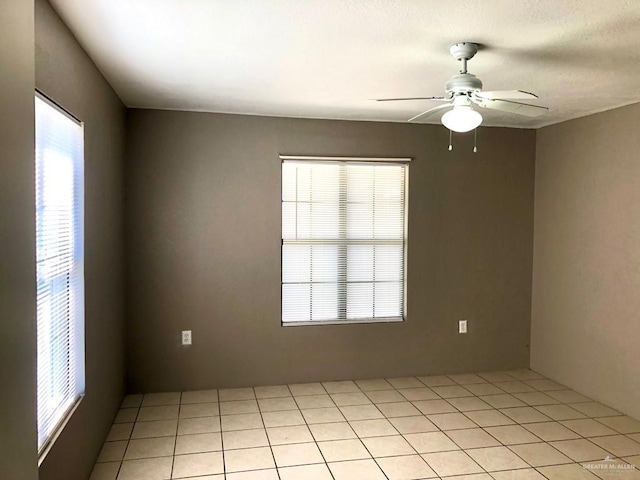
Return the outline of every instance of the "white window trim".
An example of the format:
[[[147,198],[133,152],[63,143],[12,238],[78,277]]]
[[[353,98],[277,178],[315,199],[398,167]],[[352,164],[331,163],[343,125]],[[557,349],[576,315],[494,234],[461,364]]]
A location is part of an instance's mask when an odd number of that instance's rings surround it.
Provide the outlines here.
[[[280,321],[282,327],[315,327],[333,325],[346,325],[392,323],[396,323],[401,324],[407,321],[407,311],[408,243],[409,169],[406,169],[404,183],[405,194],[404,199],[404,220],[403,224],[404,228],[403,237],[404,241],[403,270],[404,274],[403,279],[403,316],[401,317],[342,320],[314,321],[302,321],[282,322],[282,276],[281,279],[281,297],[280,306],[281,310]],[[409,165],[412,160],[412,157],[361,157],[339,156],[314,156],[282,154],[278,156],[282,164],[285,161],[306,161],[321,162],[325,161],[329,163],[342,162],[383,163],[401,163]],[[282,245],[281,248],[281,259],[280,264],[282,270]]]

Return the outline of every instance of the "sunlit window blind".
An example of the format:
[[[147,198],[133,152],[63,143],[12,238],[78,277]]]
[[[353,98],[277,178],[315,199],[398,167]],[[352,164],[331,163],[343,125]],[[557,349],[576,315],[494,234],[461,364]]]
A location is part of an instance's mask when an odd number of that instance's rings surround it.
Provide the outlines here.
[[[304,322],[333,322],[399,321],[405,318],[406,199],[408,164],[399,162],[294,160],[282,160],[282,324],[292,324]]]
[[[84,391],[84,315],[83,228],[83,125],[37,94],[35,101],[36,125],[36,252],[37,294],[37,415],[39,452],[43,451]]]

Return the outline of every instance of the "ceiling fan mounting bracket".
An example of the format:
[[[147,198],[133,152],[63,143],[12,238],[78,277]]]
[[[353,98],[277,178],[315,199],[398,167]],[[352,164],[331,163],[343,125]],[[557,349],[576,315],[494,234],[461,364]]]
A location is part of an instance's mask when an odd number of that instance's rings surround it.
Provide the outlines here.
[[[458,60],[469,60],[474,57],[478,50],[479,44],[471,42],[458,42],[450,46],[450,52],[452,56]]]

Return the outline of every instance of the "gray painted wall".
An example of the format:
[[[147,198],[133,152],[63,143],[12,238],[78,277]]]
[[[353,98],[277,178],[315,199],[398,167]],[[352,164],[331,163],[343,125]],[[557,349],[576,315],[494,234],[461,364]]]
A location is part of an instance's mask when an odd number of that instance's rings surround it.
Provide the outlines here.
[[[640,307],[640,175],[638,123],[640,119],[640,104],[630,106],[544,128],[537,132],[537,158],[536,173],[532,318],[532,368],[558,381],[640,419],[640,323],[637,318]]]
[[[535,131],[484,127],[478,131],[479,154],[471,153],[473,135],[455,135],[453,152],[447,152],[448,132],[440,126],[311,120],[143,110],[128,111],[126,186],[127,365],[130,392],[139,392],[438,373],[529,367],[529,355]],[[280,154],[412,157],[409,186],[408,315],[405,324],[280,327]],[[193,330],[193,347],[180,346],[180,330]],[[457,320],[469,319],[469,335],[457,335]]]
[[[89,475],[124,393],[123,233],[123,174],[125,123],[125,108],[92,62],[46,0],[36,0],[35,41],[36,87],[84,121],[85,125],[85,278],[86,396],[40,467],[40,480],[85,480]]]
[[[35,229],[34,98],[34,52],[33,48],[34,22],[34,7],[32,2],[21,0],[3,0],[0,4],[0,30],[2,37],[0,44],[0,268],[0,322],[2,329],[0,340],[0,479],[37,480],[36,395]]]

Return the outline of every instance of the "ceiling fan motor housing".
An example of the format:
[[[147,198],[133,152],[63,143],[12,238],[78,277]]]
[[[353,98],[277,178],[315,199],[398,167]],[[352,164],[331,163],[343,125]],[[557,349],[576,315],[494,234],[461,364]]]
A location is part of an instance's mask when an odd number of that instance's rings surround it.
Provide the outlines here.
[[[445,89],[448,94],[470,93],[470,92],[482,90],[483,85],[480,79],[474,75],[469,73],[460,73],[452,76],[446,84]]]

